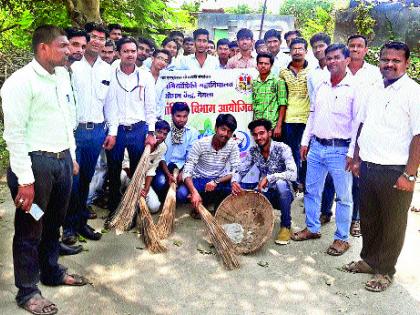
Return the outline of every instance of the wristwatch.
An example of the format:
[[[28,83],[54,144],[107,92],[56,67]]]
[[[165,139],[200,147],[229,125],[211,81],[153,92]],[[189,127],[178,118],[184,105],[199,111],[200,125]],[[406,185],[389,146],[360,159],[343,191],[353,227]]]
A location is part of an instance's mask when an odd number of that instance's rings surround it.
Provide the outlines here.
[[[215,180],[212,181],[217,185],[220,183],[219,179],[217,179]]]
[[[416,182],[417,177],[414,175],[409,175],[408,173],[404,172],[403,171],[403,175],[408,181],[412,182]]]

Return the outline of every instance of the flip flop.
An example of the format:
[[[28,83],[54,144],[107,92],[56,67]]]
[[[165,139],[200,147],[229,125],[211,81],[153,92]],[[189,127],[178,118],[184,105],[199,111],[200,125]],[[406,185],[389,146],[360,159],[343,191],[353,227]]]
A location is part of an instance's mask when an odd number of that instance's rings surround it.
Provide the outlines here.
[[[56,305],[52,302],[47,299],[43,298],[41,294],[37,293],[32,297],[24,304],[20,306],[29,312],[36,315],[52,315],[57,313],[58,309]]]
[[[61,285],[74,286],[83,286],[90,283],[88,279],[80,275],[76,274],[66,274],[65,276],[64,274],[63,280],[61,284]],[[74,283],[70,284],[65,283],[64,280],[64,278],[67,276],[71,277],[75,280]]]

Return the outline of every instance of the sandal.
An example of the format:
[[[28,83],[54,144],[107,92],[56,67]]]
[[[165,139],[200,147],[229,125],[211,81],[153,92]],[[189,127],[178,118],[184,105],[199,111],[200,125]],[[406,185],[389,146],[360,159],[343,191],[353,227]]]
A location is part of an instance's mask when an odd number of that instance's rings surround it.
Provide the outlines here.
[[[351,236],[355,237],[359,237],[362,236],[361,232],[360,221],[352,221],[350,229],[350,232]]]
[[[32,297],[24,304],[20,306],[29,312],[36,315],[50,315],[55,314],[59,311],[58,310],[57,306],[52,302],[44,298],[41,294],[37,293]]]
[[[339,256],[343,254],[350,248],[350,244],[346,241],[338,240],[339,239],[335,240],[334,241],[327,250],[327,254],[331,255],[332,256]]]
[[[375,272],[374,271],[364,260],[360,260],[358,261],[353,261],[343,266],[342,269],[343,271],[353,273],[363,273],[372,274]]]
[[[321,232],[315,233],[310,232],[308,228],[305,228],[304,230],[297,232],[293,233],[291,237],[294,241],[302,241],[312,239],[317,239],[321,237]]]
[[[381,292],[387,289],[392,283],[392,278],[388,275],[376,274],[372,280],[367,281],[365,285],[365,289],[372,292]]]
[[[62,281],[61,285],[76,286],[83,286],[90,283],[88,279],[80,275],[76,274],[65,274]],[[75,281],[71,284],[65,283],[64,279],[67,277],[72,277],[74,280]]]

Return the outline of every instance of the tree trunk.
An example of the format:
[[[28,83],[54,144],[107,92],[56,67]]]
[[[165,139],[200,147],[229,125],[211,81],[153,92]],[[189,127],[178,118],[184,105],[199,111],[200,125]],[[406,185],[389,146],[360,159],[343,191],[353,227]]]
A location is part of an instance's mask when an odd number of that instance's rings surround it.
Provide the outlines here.
[[[100,15],[100,0],[64,0],[68,13],[72,21],[73,26],[79,27],[83,27],[87,22],[92,22],[101,23],[102,21]]]

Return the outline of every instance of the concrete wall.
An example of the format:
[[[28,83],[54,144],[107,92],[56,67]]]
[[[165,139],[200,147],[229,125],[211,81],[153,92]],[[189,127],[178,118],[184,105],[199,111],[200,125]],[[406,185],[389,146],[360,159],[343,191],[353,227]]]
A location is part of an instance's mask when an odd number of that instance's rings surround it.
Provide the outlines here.
[[[227,28],[229,33],[229,40],[235,40],[237,31],[242,28],[246,28],[251,29],[254,33],[254,39],[258,39],[261,20],[261,14],[240,14],[208,13],[198,13],[198,27],[206,29],[210,32],[210,38],[214,38],[214,30],[217,28]],[[295,18],[291,16],[265,15],[262,37],[266,31],[273,28],[282,31],[282,35],[283,33],[294,29]]]
[[[395,40],[400,40],[406,42],[411,49],[420,50],[420,7],[416,6],[410,7],[401,3],[381,3],[373,8],[371,12],[372,17],[376,20],[376,25],[374,29],[375,34],[370,45],[375,46],[380,46],[389,39],[393,35]],[[355,15],[352,8],[337,12],[336,16],[335,41],[340,41],[345,42],[349,35],[357,33],[357,30],[353,22]]]

